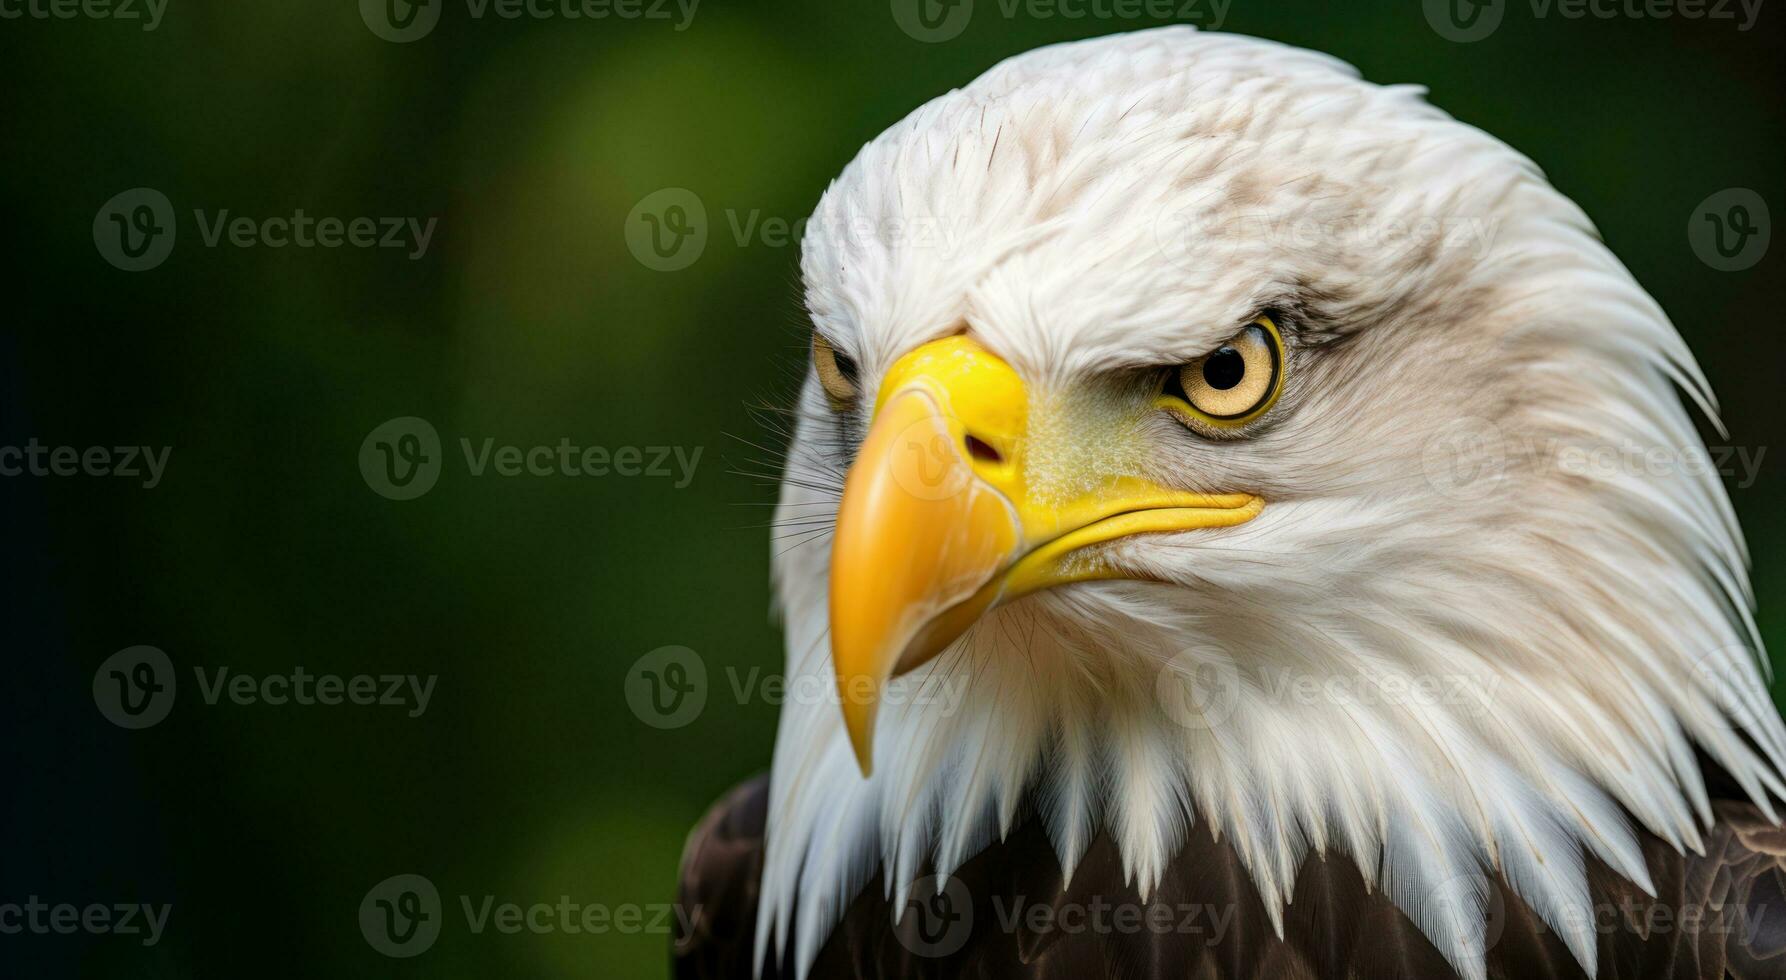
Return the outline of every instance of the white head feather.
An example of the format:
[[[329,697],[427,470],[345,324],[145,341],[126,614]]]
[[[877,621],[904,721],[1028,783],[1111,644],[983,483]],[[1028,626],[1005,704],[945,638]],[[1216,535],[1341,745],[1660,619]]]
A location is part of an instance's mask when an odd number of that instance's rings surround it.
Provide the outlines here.
[[[1123,369],[1189,362],[1262,310],[1280,310],[1294,333],[1287,390],[1270,426],[1245,441],[1199,441],[1162,416],[1118,449],[1063,422],[1053,448],[1197,491],[1258,493],[1269,502],[1260,518],[1233,528],[1114,541],[1106,556],[1150,580],[1071,584],[998,608],[881,707],[873,778],[860,775],[834,702],[791,698],[781,718],[774,762],[757,948],[806,968],[856,892],[883,868],[898,905],[918,874],[952,872],[1035,802],[1068,875],[1100,828],[1110,834],[1144,896],[1191,831],[1227,835],[1248,867],[1267,908],[1279,915],[1308,852],[1342,852],[1406,911],[1466,978],[1483,975],[1481,892],[1454,886],[1496,868],[1593,971],[1583,849],[1647,889],[1649,881],[1629,819],[1678,847],[1696,848],[1711,810],[1691,746],[1700,745],[1765,809],[1781,794],[1786,735],[1766,695],[1740,531],[1715,473],[1687,463],[1700,442],[1675,386],[1713,412],[1705,381],[1662,311],[1600,242],[1588,219],[1515,150],[1425,104],[1420,88],[1369,84],[1338,60],[1266,41],[1168,28],[1037,49],[918,109],[865,147],[824,195],[804,238],[803,272],[814,325],[859,363],[867,391],[903,352],[963,328],[1083,418],[1097,413],[1080,391]],[[783,518],[831,517],[859,412],[838,417],[809,376],[780,504]],[[775,568],[796,689],[829,690],[826,538],[778,553]],[[1664,449],[1682,466],[1587,465],[1628,447]]]

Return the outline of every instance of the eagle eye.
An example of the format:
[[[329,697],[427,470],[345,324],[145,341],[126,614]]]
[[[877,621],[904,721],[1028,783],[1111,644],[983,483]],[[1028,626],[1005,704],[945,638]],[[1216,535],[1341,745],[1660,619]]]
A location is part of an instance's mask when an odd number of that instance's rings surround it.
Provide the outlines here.
[[[848,404],[854,400],[858,391],[858,369],[856,363],[846,355],[840,352],[822,335],[815,332],[812,339],[812,351],[815,368],[824,391],[834,404]]]
[[[1263,415],[1274,403],[1283,385],[1283,341],[1276,324],[1263,315],[1213,351],[1173,371],[1168,377],[1160,401],[1161,406],[1197,431],[1232,429]]]

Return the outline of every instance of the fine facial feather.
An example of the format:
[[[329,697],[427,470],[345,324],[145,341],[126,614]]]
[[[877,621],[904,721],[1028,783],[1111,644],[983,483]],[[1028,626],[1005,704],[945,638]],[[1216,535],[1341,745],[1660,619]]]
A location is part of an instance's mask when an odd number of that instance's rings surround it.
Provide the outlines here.
[[[1030,454],[1037,484],[1069,491],[1091,473],[1134,472],[1189,491],[1258,493],[1269,502],[1259,518],[1234,528],[1120,539],[1103,550],[1138,581],[1072,584],[994,610],[947,653],[902,679],[880,710],[877,771],[862,778],[833,702],[786,704],[777,733],[757,948],[804,971],[861,887],[880,874],[897,909],[921,874],[950,872],[1009,829],[1024,799],[1032,799],[1069,874],[1100,832],[1115,842],[1125,875],[1146,896],[1194,832],[1231,842],[1278,931],[1308,856],[1337,852],[1409,915],[1464,977],[1482,976],[1482,899],[1447,884],[1493,868],[1592,971],[1593,935],[1582,930],[1583,851],[1649,891],[1650,879],[1626,815],[1673,847],[1698,849],[1710,809],[1692,747],[1699,744],[1772,818],[1786,738],[1763,687],[1740,529],[1715,474],[1681,458],[1700,444],[1675,386],[1710,413],[1712,396],[1679,335],[1566,199],[1521,155],[1425,104],[1417,88],[1373,86],[1333,59],[1267,42],[1170,28],[1035,50],[924,106],[865,147],[821,200],[804,240],[803,270],[814,327],[861,366],[860,424],[881,374],[913,346],[964,329],[1014,366],[1051,410]],[[1262,310],[1279,310],[1289,328],[1288,386],[1278,406],[1241,440],[1202,440],[1163,415],[1125,418],[1116,394],[1142,370],[1192,361]],[[828,679],[825,546],[784,549],[774,567],[787,627],[790,677]],[[847,427],[809,377],[789,460],[796,471],[831,475],[783,484],[783,517],[829,513],[845,460],[820,448]],[[1674,467],[1582,465],[1625,445],[1674,453]],[[1285,679],[1335,679],[1350,697],[1286,698]],[[1220,705],[1185,698],[1210,676],[1224,680]],[[1407,696],[1435,679],[1445,696]]]

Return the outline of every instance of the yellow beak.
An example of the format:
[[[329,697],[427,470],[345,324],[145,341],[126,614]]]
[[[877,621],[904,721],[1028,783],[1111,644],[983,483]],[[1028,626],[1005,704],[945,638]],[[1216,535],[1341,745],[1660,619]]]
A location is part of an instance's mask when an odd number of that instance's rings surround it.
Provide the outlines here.
[[[872,772],[872,735],[882,690],[890,678],[921,665],[945,649],[993,605],[1059,584],[1120,576],[1112,567],[1073,554],[1084,547],[1139,533],[1233,526],[1258,516],[1264,501],[1247,493],[1208,495],[1173,490],[1134,476],[1112,476],[1070,499],[1037,499],[1027,484],[1024,451],[1030,423],[1026,385],[1012,367],[967,337],[933,341],[905,355],[887,374],[877,399],[872,425],[847,476],[833,541],[830,588],[831,647],[847,731],[864,776]]]

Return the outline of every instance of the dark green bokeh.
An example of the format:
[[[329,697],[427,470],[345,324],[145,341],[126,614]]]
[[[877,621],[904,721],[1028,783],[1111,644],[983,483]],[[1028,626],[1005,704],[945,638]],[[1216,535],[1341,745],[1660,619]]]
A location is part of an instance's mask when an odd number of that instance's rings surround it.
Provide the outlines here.
[[[263,4],[172,0],[157,31],[108,20],[1,21],[7,89],[5,212],[12,249],[2,444],[173,446],[167,478],[151,491],[117,479],[4,480],[7,549],[13,559],[8,809],[0,900],[174,902],[168,936],[152,950],[119,938],[0,937],[0,957],[23,956],[41,975],[650,976],[663,972],[664,935],[471,934],[458,901],[667,903],[684,834],[721,790],[768,764],[776,707],[732,697],[727,671],[779,670],[779,635],[769,619],[767,485],[726,471],[774,469],[748,442],[776,442],[745,406],[785,400],[804,361],[795,246],[734,238],[733,221],[798,221],[860,145],[923,101],[1034,45],[1158,24],[1004,15],[986,0],[960,38],[924,45],[900,32],[886,2],[701,3],[686,31],[665,20],[474,20],[454,1],[431,36],[403,46],[374,37],[353,2]],[[1234,2],[1222,28],[1334,52],[1377,81],[1425,83],[1435,103],[1530,154],[1580,204],[1685,333],[1722,398],[1732,445],[1767,448],[1782,439],[1779,248],[1747,272],[1718,273],[1695,259],[1685,232],[1696,203],[1724,187],[1747,187],[1786,208],[1779,11],[1763,9],[1757,22],[1541,17],[1519,0],[1487,41],[1452,44],[1431,30],[1418,3]],[[265,672],[439,674],[432,704],[419,719],[392,708],[203,705],[190,671],[198,665]],[[457,458],[459,441],[704,448],[691,485],[650,478],[470,478]],[[296,207],[316,216],[438,216],[431,251],[205,247],[191,212],[289,216]],[[166,649],[184,685],[171,718],[143,733],[117,730],[96,715],[89,687],[99,661],[133,643]],[[390,960],[367,947],[355,919],[368,887],[402,871],[432,878],[447,906],[440,941],[417,960]],[[393,503],[369,491],[355,460],[368,431],[401,414],[431,419],[449,456],[440,484],[420,500]],[[179,213],[179,245],[160,268],[131,275],[108,266],[90,237],[96,208],[138,185],[161,189]],[[709,665],[711,696],[696,723],[662,732],[633,717],[621,681],[634,659],[666,643],[693,647]],[[687,270],[654,272],[628,252],[621,225],[636,201],[665,186],[695,191],[711,220],[706,252]],[[1781,469],[1770,453],[1755,485],[1731,490],[1752,544],[1763,627],[1779,650],[1786,572]]]

